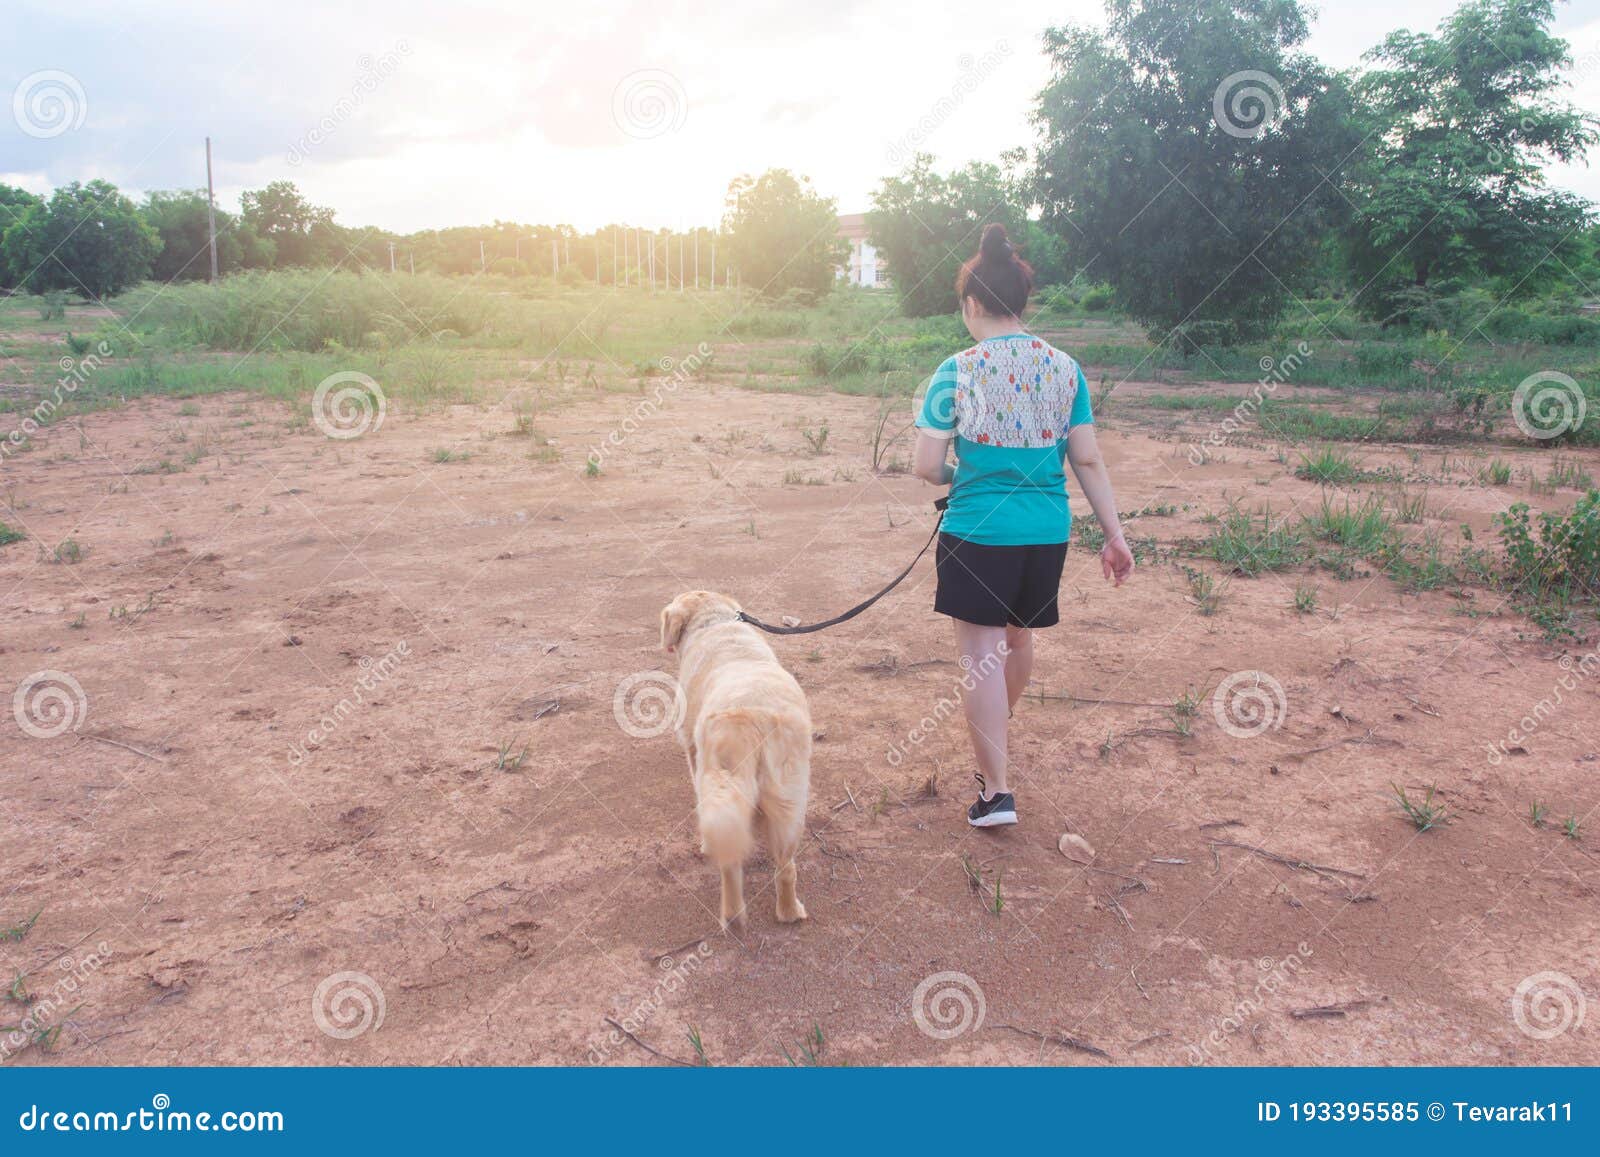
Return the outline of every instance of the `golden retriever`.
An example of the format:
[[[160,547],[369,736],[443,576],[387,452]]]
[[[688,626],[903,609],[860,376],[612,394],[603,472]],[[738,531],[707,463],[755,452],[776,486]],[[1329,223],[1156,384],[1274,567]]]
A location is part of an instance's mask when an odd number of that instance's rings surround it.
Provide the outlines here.
[[[754,814],[758,809],[765,818],[767,846],[776,871],[776,919],[786,923],[806,919],[806,910],[796,895],[796,857],[803,834],[809,787],[812,726],[805,694],[755,628],[736,619],[741,607],[729,597],[709,591],[689,591],[675,598],[661,613],[661,644],[666,652],[679,654],[679,680],[686,708],[676,734],[685,751],[696,793],[701,849],[721,871],[721,920],[724,928],[744,925],[743,865],[751,850]]]

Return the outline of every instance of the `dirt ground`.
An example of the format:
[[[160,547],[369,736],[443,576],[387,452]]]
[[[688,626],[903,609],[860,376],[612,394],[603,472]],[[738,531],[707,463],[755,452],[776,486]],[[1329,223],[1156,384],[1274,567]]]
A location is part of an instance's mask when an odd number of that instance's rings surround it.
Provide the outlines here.
[[[1383,575],[1282,574],[1232,580],[1219,614],[1201,616],[1177,563],[1158,561],[1113,592],[1089,551],[1073,551],[1063,585],[1064,625],[1040,637],[1035,689],[1064,698],[1022,703],[1013,730],[1020,826],[976,833],[963,820],[972,782],[948,624],[933,615],[929,561],[890,599],[843,628],[774,645],[810,696],[818,734],[800,888],[810,921],[778,926],[765,862],[751,870],[752,918],[743,937],[713,936],[718,881],[696,852],[689,776],[671,733],[636,739],[618,724],[616,690],[633,674],[673,668],[656,644],[658,610],[679,590],[720,588],[763,617],[823,618],[857,601],[902,567],[929,533],[931,488],[866,467],[871,402],[688,384],[583,475],[587,450],[634,415],[639,396],[594,397],[542,421],[549,447],[510,434],[512,415],[498,406],[390,413],[378,431],[335,442],[279,404],[241,395],[143,403],[54,427],[0,476],[29,540],[0,549],[0,683],[7,696],[39,671],[67,674],[62,735],[41,738],[4,718],[0,925],[35,924],[0,944],[0,961],[63,1028],[53,1050],[8,1046],[11,1064],[663,1064],[704,1054],[711,1063],[992,1064],[1564,1064],[1600,1062],[1600,1023],[1569,1023],[1600,991],[1600,909],[1592,838],[1566,839],[1558,823],[1600,805],[1596,682],[1569,649],[1578,685],[1513,753],[1486,751],[1569,674],[1560,650],[1490,593],[1404,595]],[[1192,467],[1176,433],[1112,410],[1101,430],[1122,509],[1175,508],[1132,525],[1170,549],[1233,497],[1285,513],[1319,494],[1260,446]],[[1218,726],[1211,690],[1235,671],[1264,671],[1284,692],[1268,730],[1241,738]],[[1529,496],[1526,488],[1444,484],[1430,491],[1431,527],[1472,526],[1489,543],[1492,513]],[[1452,821],[1419,834],[1395,808],[1391,783],[1416,796],[1435,783]],[[84,552],[76,564],[48,562],[36,545],[72,537]],[[1315,614],[1296,614],[1291,592],[1303,579],[1321,590]],[[1088,868],[1057,850],[1069,830],[1096,850]],[[1417,467],[1398,447],[1365,453],[1368,466]],[[1187,737],[1175,729],[1172,703],[1201,695]],[[1549,453],[1509,448],[1501,456],[1543,469]],[[831,436],[817,455],[801,432],[825,420]],[[1565,1032],[1538,1032],[1565,998]],[[1546,828],[1528,821],[1532,801],[1550,807]]]

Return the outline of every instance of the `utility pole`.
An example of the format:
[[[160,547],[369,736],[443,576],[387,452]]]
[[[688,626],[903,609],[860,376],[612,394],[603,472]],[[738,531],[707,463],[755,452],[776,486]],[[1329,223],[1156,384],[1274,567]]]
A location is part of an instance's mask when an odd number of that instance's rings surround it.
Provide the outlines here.
[[[551,241],[552,265],[552,276],[559,273],[560,265],[559,249],[557,240],[553,237]]]
[[[415,268],[414,251],[412,251],[407,255],[409,256],[410,272],[413,277],[415,274]]]
[[[715,267],[716,245],[716,235],[714,232],[711,239],[710,254],[710,268],[709,287],[715,291]]]
[[[215,284],[219,278],[219,270],[214,202],[215,202],[213,177],[211,140],[208,135],[206,139],[206,156],[208,191],[208,230],[210,261],[210,281]]]
[[[486,253],[484,241],[480,239],[480,272],[486,272]]]
[[[391,240],[388,245],[390,264],[390,270],[391,274],[396,273],[396,267],[395,254],[396,246],[395,242]]]
[[[680,260],[679,279],[679,287],[680,293],[684,292],[685,287],[684,234],[679,234],[679,256]]]

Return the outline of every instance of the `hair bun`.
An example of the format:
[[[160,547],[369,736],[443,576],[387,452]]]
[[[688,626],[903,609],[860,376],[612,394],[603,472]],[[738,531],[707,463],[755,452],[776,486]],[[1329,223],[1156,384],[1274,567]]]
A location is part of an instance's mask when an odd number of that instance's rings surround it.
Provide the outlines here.
[[[992,260],[1010,260],[1014,255],[1015,250],[1009,239],[1005,226],[997,222],[991,222],[984,227],[981,237],[979,249],[981,257]]]

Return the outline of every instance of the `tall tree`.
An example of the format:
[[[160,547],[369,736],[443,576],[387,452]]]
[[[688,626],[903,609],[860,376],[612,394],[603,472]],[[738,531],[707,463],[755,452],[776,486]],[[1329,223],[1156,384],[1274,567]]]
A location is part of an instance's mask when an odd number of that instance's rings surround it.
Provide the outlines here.
[[[18,221],[25,210],[40,203],[40,198],[20,188],[0,183],[0,237],[7,228]],[[0,250],[0,288],[13,288],[26,273],[26,269],[12,269]]]
[[[733,266],[740,274],[745,286],[767,296],[778,296],[796,288],[820,296],[831,289],[849,246],[837,233],[836,202],[813,191],[809,179],[775,168],[758,177],[742,176],[730,183],[724,222]]]
[[[1564,257],[1580,249],[1579,232],[1594,218],[1587,201],[1547,188],[1541,166],[1549,160],[1580,160],[1596,140],[1597,120],[1552,98],[1570,61],[1566,42],[1549,34],[1554,0],[1468,0],[1432,33],[1396,32],[1366,57],[1374,66],[1361,77],[1356,88],[1369,149],[1353,173],[1348,194],[1361,210],[1349,232],[1352,266],[1362,287],[1360,306],[1374,316],[1399,321],[1434,284],[1453,277],[1521,275],[1553,254]]]
[[[291,181],[274,181],[260,191],[247,191],[241,195],[242,221],[260,236],[273,244],[277,266],[312,266],[330,263],[342,256],[338,246],[333,211],[310,203]]]
[[[148,194],[141,213],[162,240],[162,248],[153,265],[151,276],[161,282],[207,278],[210,272],[208,204],[206,190],[155,191]],[[242,248],[236,233],[237,225],[230,214],[217,210],[219,268],[224,272],[240,267]]]
[[[1315,244],[1339,211],[1338,192],[1326,181],[1356,142],[1343,83],[1300,49],[1308,34],[1307,15],[1296,0],[1107,0],[1107,29],[1062,27],[1044,34],[1053,76],[1040,95],[1036,116],[1044,137],[1037,156],[1037,185],[1047,221],[1066,239],[1079,273],[1111,286],[1118,304],[1162,338],[1184,333],[1193,341],[1227,340],[1271,325],[1311,276]]]
[[[904,313],[917,318],[955,310],[954,280],[960,264],[975,253],[984,223],[999,221],[1017,238],[1022,224],[1017,190],[998,166],[976,161],[946,177],[934,171],[932,156],[918,153],[902,173],[884,179],[873,196],[873,210],[868,215],[868,228],[873,244],[883,251]]]
[[[22,284],[33,293],[60,290],[84,293],[97,298],[110,296],[149,276],[153,262],[161,249],[160,237],[141,217],[134,203],[109,183],[98,179],[85,185],[76,182],[56,189],[48,201],[27,206],[0,237],[0,262],[18,273]]]

